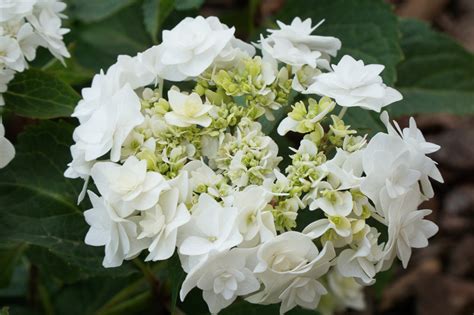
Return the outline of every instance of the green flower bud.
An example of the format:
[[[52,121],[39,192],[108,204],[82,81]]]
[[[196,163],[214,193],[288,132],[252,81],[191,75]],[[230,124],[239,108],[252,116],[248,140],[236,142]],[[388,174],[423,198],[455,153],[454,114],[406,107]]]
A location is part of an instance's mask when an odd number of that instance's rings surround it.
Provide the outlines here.
[[[307,113],[306,107],[304,103],[301,100],[293,105],[292,106],[293,110],[289,113],[288,114],[289,117],[297,121],[301,121],[302,120],[306,117]]]

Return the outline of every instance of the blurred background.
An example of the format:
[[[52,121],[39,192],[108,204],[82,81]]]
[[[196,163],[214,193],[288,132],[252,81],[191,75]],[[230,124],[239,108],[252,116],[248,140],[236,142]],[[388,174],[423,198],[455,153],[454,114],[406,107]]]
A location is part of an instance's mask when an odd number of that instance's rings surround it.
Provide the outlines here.
[[[431,240],[428,248],[415,251],[407,270],[402,269],[400,264],[392,269],[379,275],[376,285],[367,289],[367,310],[361,313],[351,311],[346,314],[386,315],[393,314],[441,315],[474,315],[474,117],[470,115],[455,115],[444,113],[415,115],[418,125],[429,141],[440,144],[442,149],[431,156],[437,161],[446,183],[440,185],[435,183],[435,197],[422,207],[434,210],[431,218],[440,228],[439,233]],[[87,23],[69,26],[73,31],[66,38],[79,38],[71,41],[69,48],[78,59],[68,64],[70,72],[58,64],[48,66],[48,71],[74,86],[77,91],[88,85],[93,74],[98,71],[98,65],[106,66],[116,59],[115,48],[122,53],[131,53],[142,50],[147,47],[149,38],[142,39],[145,35],[131,23],[125,28],[111,17],[108,22],[92,21],[94,11],[85,12],[75,11],[77,19],[83,23],[87,16],[93,23],[86,27]],[[474,0],[385,0],[393,6],[396,14],[403,18],[412,18],[425,21],[435,29],[452,38],[469,52],[474,53]],[[206,0],[198,11],[205,16],[216,15],[229,25],[235,25],[238,36],[244,37],[254,33],[285,6],[285,0]],[[13,141],[17,134],[23,130],[25,125],[36,124],[34,120],[13,116],[7,123],[7,133]],[[124,36],[110,38],[100,23],[106,23]],[[169,17],[165,26],[174,25],[181,16]],[[408,116],[401,116],[398,120],[402,128],[408,125]],[[46,62],[40,54],[36,64],[40,66]],[[119,12],[118,16],[129,23],[128,16]],[[30,280],[38,271],[32,267],[30,271]],[[469,57],[470,69],[474,69],[474,58]],[[76,2],[96,0],[70,0],[73,9]],[[474,71],[466,78],[472,83],[474,79]],[[67,303],[60,302],[59,308],[67,309]],[[8,301],[22,300],[14,295]],[[410,86],[410,81],[406,79],[402,86]],[[447,112],[451,112],[449,104],[445,104]],[[175,0],[177,5],[188,1]],[[28,303],[35,305],[36,301],[28,299]],[[84,284],[88,293],[92,288]],[[0,289],[0,307],[3,293]],[[450,75],[444,80],[453,80]],[[430,67],[438,67],[433,62]],[[248,20],[250,15],[255,21]],[[70,23],[76,23],[73,17]],[[474,97],[468,103],[474,103]],[[467,95],[472,95],[472,88]],[[32,289],[28,287],[21,292]],[[101,289],[92,292],[100,293]]]
[[[363,314],[376,314],[469,315],[474,313],[474,145],[474,116],[454,116],[447,114],[437,114],[433,115],[423,114],[416,117],[418,125],[429,141],[439,144],[442,149],[431,156],[439,165],[446,183],[435,186],[435,197],[420,207],[433,210],[432,218],[440,228],[439,233],[431,240],[428,248],[415,251],[407,271],[399,267],[392,270],[389,281],[377,303],[367,304],[374,307]],[[474,0],[393,0],[389,2],[395,5],[395,11],[399,16],[420,19],[429,23],[436,29],[451,36],[468,51],[474,53]],[[401,117],[400,124],[406,126],[409,120]],[[374,294],[371,287],[368,296],[373,298]]]

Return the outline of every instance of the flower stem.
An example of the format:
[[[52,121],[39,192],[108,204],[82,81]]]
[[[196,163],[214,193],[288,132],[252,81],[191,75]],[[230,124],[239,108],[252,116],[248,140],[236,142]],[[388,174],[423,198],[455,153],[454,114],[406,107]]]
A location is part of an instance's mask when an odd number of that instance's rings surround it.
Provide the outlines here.
[[[157,312],[161,314],[168,306],[168,298],[166,293],[163,289],[162,283],[157,279],[148,264],[143,263],[140,259],[136,258],[132,260],[135,265],[141,270],[146,280],[148,281],[150,288],[154,301],[158,301],[158,303],[154,304]]]
[[[385,225],[386,225],[386,221],[383,217],[378,214],[374,212],[372,212],[371,215],[372,219],[373,218],[380,223],[384,224]]]
[[[159,88],[158,86],[159,91],[158,89],[159,94],[159,98],[162,98],[163,94],[163,90],[164,80],[163,78],[158,78],[158,82]]]
[[[97,311],[97,314],[103,314],[107,313],[110,309],[114,308],[123,301],[128,299],[134,294],[142,287],[146,284],[145,278],[140,278],[139,280],[134,282],[130,285],[126,287],[113,296],[113,297]]]
[[[339,112],[338,117],[340,119],[342,119],[346,113],[348,108],[346,107],[342,107],[341,111]]]
[[[137,310],[144,306],[148,305],[152,297],[151,291],[145,291],[120,303],[113,306],[113,307],[96,312],[96,315],[103,315],[122,314]]]

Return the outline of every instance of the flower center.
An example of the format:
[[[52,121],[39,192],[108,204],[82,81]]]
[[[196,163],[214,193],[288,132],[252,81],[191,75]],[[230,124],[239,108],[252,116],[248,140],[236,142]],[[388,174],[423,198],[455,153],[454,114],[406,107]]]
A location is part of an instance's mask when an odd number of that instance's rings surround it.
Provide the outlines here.
[[[202,107],[202,105],[192,100],[187,100],[184,107],[184,114],[189,117],[193,117],[197,115],[201,109]]]

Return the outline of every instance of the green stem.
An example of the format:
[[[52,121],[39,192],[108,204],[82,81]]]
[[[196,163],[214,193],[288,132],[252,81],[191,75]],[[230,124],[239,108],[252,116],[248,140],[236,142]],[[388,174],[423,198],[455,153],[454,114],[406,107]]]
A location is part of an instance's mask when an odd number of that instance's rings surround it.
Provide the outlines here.
[[[255,26],[254,24],[255,22],[255,15],[259,6],[260,2],[260,0],[249,0],[248,7],[248,34],[249,36],[253,35],[254,30]]]
[[[163,287],[154,274],[148,265],[144,263],[139,259],[135,258],[133,262],[142,272],[145,278],[148,282],[150,286],[151,291],[153,295],[153,300],[158,302],[154,304],[156,308],[157,313],[162,313],[165,309],[169,309],[169,304],[168,299],[163,291]],[[162,264],[158,264],[158,267],[161,268]]]
[[[157,280],[147,265],[137,258],[135,258],[134,260],[133,258],[133,263],[140,269],[145,277],[145,278],[149,283],[153,283],[157,282]]]
[[[140,287],[145,285],[145,278],[140,278],[140,279],[131,284],[120,291],[116,294],[97,311],[96,314],[102,314],[113,308],[121,302],[127,299],[137,291]]]
[[[386,224],[386,220],[381,216],[378,214],[374,212],[372,212],[371,215],[371,217],[378,221],[379,222],[385,225]]]
[[[45,64],[41,67],[41,70],[46,70],[50,68],[57,63],[57,59],[53,58],[50,60]]]
[[[142,306],[147,305],[152,296],[150,291],[146,291],[133,297],[128,299],[123,302],[112,307],[108,309],[96,312],[96,315],[107,315],[122,314],[126,314],[132,311],[135,312]]]
[[[164,80],[163,78],[158,78],[158,82],[159,88],[158,86],[159,91],[158,89],[159,94],[159,98],[162,98],[163,94],[163,90]]]
[[[48,315],[54,315],[54,309],[49,295],[47,290],[46,289],[42,284],[38,284],[38,293],[41,304],[45,314]]]
[[[339,112],[338,117],[340,119],[342,119],[346,113],[348,109],[347,107],[342,107],[341,111]]]

